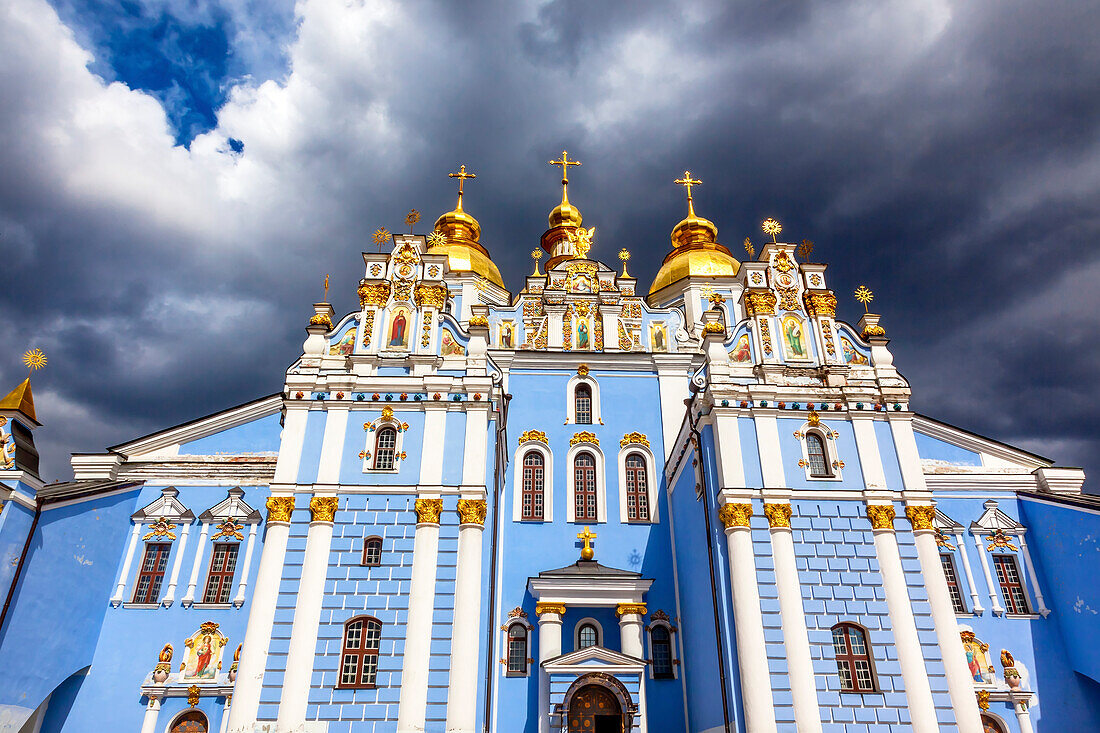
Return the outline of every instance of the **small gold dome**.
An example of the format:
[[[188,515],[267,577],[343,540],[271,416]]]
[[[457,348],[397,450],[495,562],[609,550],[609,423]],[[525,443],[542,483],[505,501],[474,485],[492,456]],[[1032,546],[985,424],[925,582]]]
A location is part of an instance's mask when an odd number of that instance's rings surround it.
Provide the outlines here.
[[[568,201],[567,197],[563,197],[563,201],[551,212],[548,218],[549,224],[549,228],[560,226],[580,227],[582,223],[582,216],[580,211]]]
[[[481,229],[478,221],[462,209],[461,198],[455,209],[440,216],[434,226],[434,231],[446,237],[445,243],[434,245],[428,248],[428,253],[437,254],[445,252],[448,256],[450,270],[458,272],[472,272],[491,281],[499,286],[504,288],[504,283],[499,270],[479,240]]]
[[[650,295],[680,280],[690,277],[732,277],[738,272],[740,264],[726,247],[716,241],[718,229],[714,223],[695,214],[691,197],[688,201],[688,215],[675,226],[670,234],[673,249],[666,257],[650,288]]]

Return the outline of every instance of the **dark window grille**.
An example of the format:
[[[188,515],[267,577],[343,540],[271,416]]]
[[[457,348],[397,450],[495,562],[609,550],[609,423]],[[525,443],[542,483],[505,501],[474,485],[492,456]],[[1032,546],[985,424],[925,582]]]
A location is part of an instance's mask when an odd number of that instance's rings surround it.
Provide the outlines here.
[[[592,395],[591,388],[585,384],[581,384],[576,387],[575,394],[575,422],[578,424],[592,424]]]
[[[629,521],[646,521],[650,518],[648,502],[648,493],[645,458],[639,453],[632,453],[626,459],[625,471],[626,481],[627,516]]]
[[[374,469],[379,470],[392,470],[395,464],[396,442],[397,433],[394,428],[386,427],[378,430],[376,441],[376,449],[374,461]]]
[[[1002,594],[1006,602],[1006,609],[1009,613],[1018,614],[1028,614],[1029,610],[1026,595],[1015,558],[1006,554],[994,554],[993,560]]]
[[[806,434],[806,443],[811,475],[817,477],[828,477],[832,475],[826,459],[826,453],[823,439],[816,433],[811,432]]]
[[[238,554],[239,547],[238,543],[214,543],[203,602],[208,603],[224,604],[229,602]]]
[[[145,551],[136,584],[132,602],[146,604],[157,602],[172,544],[166,543],[148,543],[145,547]]]
[[[832,627],[834,650],[842,691],[851,692],[875,692],[871,649],[867,643],[864,630],[852,624],[844,623]]]
[[[522,511],[521,515],[523,519],[544,519],[544,458],[540,452],[532,450],[525,453],[523,461],[522,486]]]
[[[966,613],[966,607],[963,599],[953,558],[948,554],[941,554],[940,558],[952,603],[954,609],[956,613]]]
[[[597,509],[595,459],[590,453],[583,452],[577,454],[574,459],[574,487],[575,521],[597,520]]]
[[[339,688],[360,689],[374,688],[376,684],[382,623],[373,617],[361,616],[352,619],[345,623],[342,649]]]
[[[508,630],[508,646],[507,669],[508,675],[525,675],[527,670],[527,629],[522,623],[513,623]]]
[[[592,624],[587,623],[582,625],[578,632],[578,649],[584,649],[598,644],[598,629]]]
[[[651,641],[654,673],[654,677],[660,679],[673,678],[673,667],[670,631],[663,625],[655,625],[651,631]]]
[[[382,552],[382,538],[378,537],[367,537],[364,542],[362,561],[361,565],[368,566],[378,566],[381,564]]]

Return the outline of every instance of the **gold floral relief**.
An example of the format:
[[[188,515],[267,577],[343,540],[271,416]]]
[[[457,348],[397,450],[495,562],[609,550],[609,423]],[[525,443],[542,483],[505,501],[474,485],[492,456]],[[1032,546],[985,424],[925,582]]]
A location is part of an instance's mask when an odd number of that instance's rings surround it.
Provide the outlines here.
[[[485,500],[474,500],[460,499],[457,504],[457,510],[461,524],[475,524],[483,527],[487,511],[487,504]]]
[[[587,431],[582,431],[574,434],[574,435],[570,440],[570,445],[571,447],[581,443],[588,443],[598,446],[599,442],[598,437],[593,432]]]
[[[769,526],[773,528],[777,527],[786,528],[790,528],[790,520],[792,513],[792,506],[788,503],[764,503],[764,513],[769,522]]]
[[[415,500],[415,509],[417,516],[418,524],[439,524],[442,510],[442,499],[428,499],[424,498]]]
[[[724,527],[728,528],[735,527],[749,527],[750,519],[753,514],[752,504],[747,503],[728,503],[721,506],[719,510],[719,517],[722,522]]]
[[[877,505],[867,505],[867,515],[872,524],[872,528],[876,530],[883,530],[881,529],[893,530],[893,523],[896,513],[893,504]]]
[[[548,440],[545,432],[537,430],[526,430],[519,436],[518,443],[521,444],[531,441],[541,442],[548,445]]]
[[[746,295],[747,314],[751,316],[760,315],[774,315],[777,302],[777,298],[773,293],[765,291],[766,292],[751,292]]]
[[[292,513],[295,507],[295,498],[292,496],[271,496],[266,501],[266,507],[268,511],[267,522],[290,522]]]
[[[931,506],[907,506],[905,510],[906,516],[909,520],[914,531],[934,530],[935,507]]]
[[[339,505],[339,498],[334,496],[316,497],[311,498],[309,506],[311,514],[311,521],[324,522],[333,522],[335,513]]]
[[[646,435],[636,431],[625,434],[620,442],[620,447],[625,447],[630,444],[637,444],[649,447],[650,445],[649,441]]]
[[[616,609],[617,616],[622,617],[623,615],[634,614],[644,616],[647,612],[647,608],[645,604],[619,604]]]
[[[536,604],[535,613],[537,617],[545,614],[551,614],[564,615],[566,608],[564,604],[539,603]]]
[[[388,302],[390,291],[390,284],[386,282],[374,284],[363,285],[359,288],[359,292],[361,307],[382,307]]]

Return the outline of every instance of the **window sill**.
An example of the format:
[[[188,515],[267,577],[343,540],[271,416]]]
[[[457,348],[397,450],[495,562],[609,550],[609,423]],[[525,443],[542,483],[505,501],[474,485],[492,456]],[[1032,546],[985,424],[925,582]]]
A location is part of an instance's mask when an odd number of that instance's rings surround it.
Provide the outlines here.
[[[1010,619],[1021,619],[1026,620],[1039,619],[1043,618],[1039,613],[1026,613],[1022,614],[1016,613],[1010,613],[1006,612],[1003,618]]]
[[[341,690],[372,690],[377,689],[377,684],[364,684],[362,685],[337,685],[334,689]]]
[[[191,607],[196,609],[219,610],[229,609],[235,607],[230,603],[194,603]]]
[[[129,603],[123,603],[121,608],[128,609],[140,609],[151,610],[160,608],[161,606],[160,602],[152,603],[135,603],[131,602]]]
[[[866,696],[869,695],[882,695],[885,693],[880,690],[867,691],[845,690],[843,689],[838,691],[840,695]]]

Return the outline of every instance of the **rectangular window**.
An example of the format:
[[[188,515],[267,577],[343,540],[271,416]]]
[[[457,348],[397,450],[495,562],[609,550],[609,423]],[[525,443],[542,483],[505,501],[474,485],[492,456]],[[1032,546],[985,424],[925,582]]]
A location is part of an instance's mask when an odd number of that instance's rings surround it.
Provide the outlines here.
[[[963,599],[953,559],[950,554],[945,554],[940,555],[942,565],[949,592],[955,612],[962,614],[968,612]]]
[[[205,603],[224,604],[229,602],[239,547],[238,543],[216,543],[213,550],[203,602]]]
[[[1009,613],[1018,614],[1028,614],[1029,610],[1025,593],[1015,557],[1005,554],[996,554],[992,556],[1002,594],[1006,603],[1006,609]]]
[[[145,552],[139,572],[132,601],[134,603],[147,604],[156,603],[159,598],[159,594],[172,545],[168,543],[148,543],[145,548]]]

